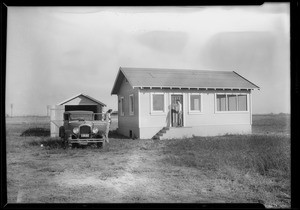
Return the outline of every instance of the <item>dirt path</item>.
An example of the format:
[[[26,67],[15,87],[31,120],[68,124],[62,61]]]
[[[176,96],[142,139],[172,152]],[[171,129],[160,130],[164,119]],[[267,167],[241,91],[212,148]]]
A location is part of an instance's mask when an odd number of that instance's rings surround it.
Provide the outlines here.
[[[36,165],[36,167],[28,169],[25,176],[18,178],[21,180],[15,202],[21,203],[25,202],[68,203],[161,203],[188,202],[223,202],[222,200],[209,196],[214,193],[208,190],[208,184],[202,180],[210,181],[198,171],[190,168],[175,167],[160,163],[161,155],[159,151],[135,148],[123,153],[108,154],[99,152],[90,153],[93,150],[70,150],[75,153],[72,157],[68,154],[42,156],[36,159],[32,165]],[[186,177],[194,177],[190,180]],[[90,152],[89,156],[84,153]]]
[[[155,202],[158,198],[161,186],[160,181],[154,177],[152,178],[144,172],[147,172],[148,165],[145,165],[145,160],[153,160],[153,156],[147,153],[142,153],[138,150],[131,150],[130,154],[126,154],[127,159],[125,164],[123,166],[121,173],[113,174],[110,176],[104,176],[105,171],[94,171],[96,172],[79,171],[75,172],[67,171],[55,177],[54,182],[61,187],[67,188],[71,191],[81,188],[89,187],[91,191],[84,194],[83,198],[87,198],[86,202],[91,202],[91,197],[93,202],[151,202],[151,201]],[[81,199],[79,202],[84,202],[86,201]],[[125,158],[125,154],[124,157],[117,157],[120,158]]]
[[[128,161],[124,169],[124,173],[121,176],[108,179],[106,184],[109,186],[113,186],[118,192],[122,202],[140,202],[147,201],[152,198],[155,192],[159,191],[159,182],[154,184],[152,179],[144,173],[142,172],[145,166],[145,159],[153,159],[145,153],[141,155],[140,151],[133,150],[128,159]]]

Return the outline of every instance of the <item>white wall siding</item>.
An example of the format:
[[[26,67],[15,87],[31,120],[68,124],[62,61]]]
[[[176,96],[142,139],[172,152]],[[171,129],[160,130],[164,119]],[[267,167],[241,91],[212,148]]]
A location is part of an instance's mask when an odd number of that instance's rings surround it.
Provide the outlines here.
[[[228,125],[233,124],[231,125],[242,124],[250,124],[250,116],[249,107],[247,112],[237,112],[239,111],[233,112],[216,112],[215,103],[215,93],[204,93],[203,95],[202,93],[203,106],[203,110],[201,114],[190,114],[186,112],[186,122],[185,126],[211,125]]]
[[[124,80],[123,81],[120,90],[118,94],[118,132],[122,134],[122,135],[129,136],[129,131],[132,130],[133,134],[137,137],[139,137],[138,126],[139,122],[138,121],[139,118],[138,105],[139,98],[138,100],[138,89],[133,89],[130,85],[129,83]],[[134,96],[134,114],[130,116],[129,109],[129,95],[130,95],[133,94]],[[124,97],[124,116],[121,116],[121,105],[120,101],[121,97]]]
[[[140,97],[140,121],[140,127],[161,127],[168,126],[169,119],[170,115],[170,106],[171,94],[183,94],[183,100],[184,122],[184,126],[210,125],[214,124],[218,125],[223,124],[250,124],[251,119],[250,116],[250,106],[247,112],[226,112],[220,113],[216,112],[215,107],[215,91],[199,91],[161,90],[141,90]],[[165,97],[167,109],[165,113],[157,114],[151,114],[150,107],[151,100],[150,99],[151,92],[156,92],[158,93],[163,92],[167,95]],[[189,113],[188,105],[189,95],[187,95],[191,92],[202,93],[202,112],[198,114],[193,113]],[[250,97],[248,97],[248,104],[250,104],[249,99]],[[230,91],[231,94],[234,91]],[[244,91],[243,93],[248,93]],[[241,93],[240,91],[236,93]]]
[[[162,89],[133,89],[127,80],[123,80],[118,97],[119,114],[118,119],[118,132],[128,137],[131,130],[133,137],[144,139],[152,138],[158,131],[164,127],[170,127],[170,116],[171,94],[179,94],[183,95],[183,112],[184,128],[180,128],[174,131],[176,137],[194,135],[220,135],[228,133],[247,133],[251,132],[251,100],[250,91],[226,90],[227,91],[209,90],[196,90]],[[247,101],[248,107],[247,111],[239,112],[218,112],[216,109],[216,93],[241,93],[248,94]],[[164,94],[164,98],[165,112],[155,112],[151,111],[151,94],[156,93]],[[189,112],[189,93],[201,93],[201,101],[202,103],[201,112],[197,113],[193,113]],[[134,114],[130,116],[129,109],[129,97],[132,93],[134,96]],[[124,116],[121,115],[120,101],[121,97],[124,97]]]
[[[250,97],[248,97],[248,110],[245,112],[227,112],[221,113],[216,112],[215,103],[215,93],[250,93],[250,91],[216,91],[208,90],[210,91],[184,90],[142,89],[140,92],[140,127],[140,138],[152,138],[158,131],[164,127],[170,127],[170,112],[171,94],[183,94],[183,111],[184,127],[194,127],[188,129],[191,134],[206,135],[218,135],[218,131],[222,134],[233,132],[234,133],[247,133],[251,132],[251,104]],[[161,93],[165,93],[166,112],[158,114],[151,113],[151,92]],[[198,93],[202,93],[202,109],[201,113],[189,113],[189,92]],[[203,129],[207,131],[206,134]]]
[[[63,105],[52,105],[50,108],[50,125],[51,137],[59,137],[59,127],[63,125],[63,114],[65,110],[65,106]]]
[[[165,94],[164,100],[165,100],[166,111],[163,113],[151,113],[151,92],[160,93],[164,93],[164,91],[160,90],[151,91],[149,90],[141,90],[140,93],[140,101],[139,99],[140,105],[140,128],[150,127],[159,127],[161,128],[167,126],[168,121],[167,117],[169,114],[169,109],[168,105],[169,103],[169,99],[168,94]]]

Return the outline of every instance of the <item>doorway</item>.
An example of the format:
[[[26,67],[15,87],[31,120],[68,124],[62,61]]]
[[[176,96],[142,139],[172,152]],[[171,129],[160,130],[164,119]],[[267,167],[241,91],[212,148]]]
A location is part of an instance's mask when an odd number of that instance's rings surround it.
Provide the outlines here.
[[[171,97],[171,126],[174,127],[182,127],[184,126],[183,121],[184,123],[183,116],[183,95],[181,94],[172,94]],[[181,113],[179,113],[180,110],[179,105],[176,105],[177,101],[179,101],[181,105]]]

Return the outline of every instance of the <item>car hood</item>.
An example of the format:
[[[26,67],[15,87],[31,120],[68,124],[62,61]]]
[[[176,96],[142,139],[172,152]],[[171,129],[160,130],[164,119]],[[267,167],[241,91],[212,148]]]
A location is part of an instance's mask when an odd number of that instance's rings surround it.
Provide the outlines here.
[[[92,126],[93,125],[92,122],[84,121],[70,121],[69,124],[70,127],[74,128],[75,127],[79,127],[81,125],[87,125]]]

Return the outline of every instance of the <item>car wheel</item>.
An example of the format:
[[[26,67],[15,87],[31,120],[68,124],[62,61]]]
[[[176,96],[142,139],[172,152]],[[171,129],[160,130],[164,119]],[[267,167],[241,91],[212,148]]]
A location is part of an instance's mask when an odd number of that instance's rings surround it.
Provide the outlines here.
[[[65,129],[62,125],[59,129],[59,137],[64,138],[65,134]]]
[[[103,142],[99,142],[98,144],[97,142],[97,148],[103,148]]]

